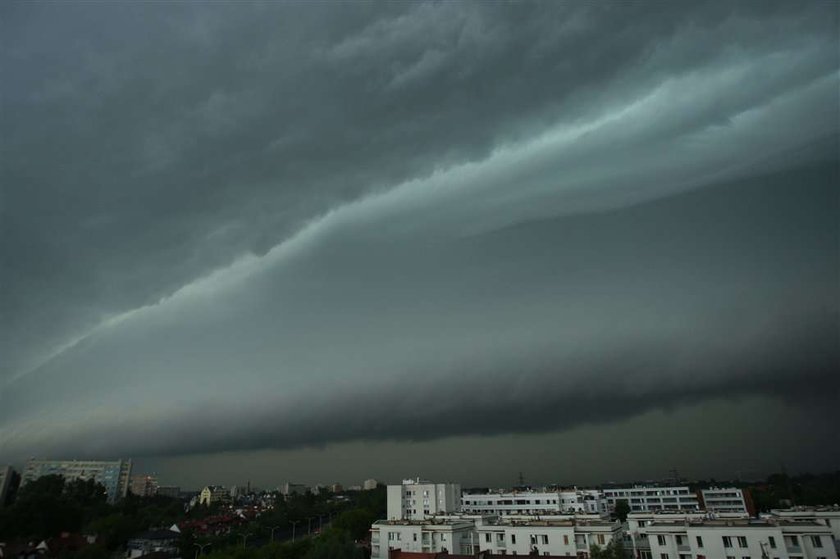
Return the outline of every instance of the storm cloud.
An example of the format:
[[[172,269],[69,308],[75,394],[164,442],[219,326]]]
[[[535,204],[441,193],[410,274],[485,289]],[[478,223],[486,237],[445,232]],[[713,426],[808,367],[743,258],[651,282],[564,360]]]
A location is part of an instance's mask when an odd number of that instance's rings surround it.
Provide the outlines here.
[[[558,431],[586,424],[613,424],[654,410],[722,398],[770,397],[803,407],[840,396],[838,97],[837,9],[826,3],[573,6],[553,4],[274,5],[81,6],[12,4],[2,8],[3,128],[0,338],[0,453],[14,458],[32,454],[157,455],[318,445],[357,440],[430,440],[446,436]]]

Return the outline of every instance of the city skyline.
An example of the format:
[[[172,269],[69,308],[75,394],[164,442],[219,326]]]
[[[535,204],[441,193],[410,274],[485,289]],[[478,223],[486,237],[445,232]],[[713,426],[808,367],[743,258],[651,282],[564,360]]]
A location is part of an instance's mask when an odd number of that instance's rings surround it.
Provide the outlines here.
[[[304,482],[451,476],[467,485],[495,485],[523,470],[533,480],[581,483],[665,476],[674,468],[689,478],[736,478],[739,472],[830,472],[840,467],[840,143],[838,5],[815,1],[691,5],[524,3],[347,3],[5,4],[0,7],[0,65],[3,69],[0,258],[0,461],[19,464],[30,458],[130,459],[178,485],[270,480]]]

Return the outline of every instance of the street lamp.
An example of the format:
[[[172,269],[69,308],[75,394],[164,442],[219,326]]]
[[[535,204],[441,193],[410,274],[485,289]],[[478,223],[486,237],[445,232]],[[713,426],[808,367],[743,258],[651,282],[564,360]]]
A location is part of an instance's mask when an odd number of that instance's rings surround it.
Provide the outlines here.
[[[273,544],[274,540],[274,531],[280,528],[280,526],[269,526],[271,537],[270,535],[270,540]]]
[[[295,520],[297,521],[290,521],[290,524],[291,522],[293,528],[292,535],[292,542],[296,541],[295,540],[296,529],[296,525],[301,521],[299,520]]]
[[[248,533],[244,534],[240,534],[239,536],[243,538],[243,549],[247,548],[246,547],[247,538],[254,534],[251,533]]]
[[[197,559],[200,551],[200,554],[204,554],[204,548],[213,544],[210,542],[208,543],[202,544],[194,543],[193,545],[197,547],[198,548],[200,548],[196,550],[195,558]]]

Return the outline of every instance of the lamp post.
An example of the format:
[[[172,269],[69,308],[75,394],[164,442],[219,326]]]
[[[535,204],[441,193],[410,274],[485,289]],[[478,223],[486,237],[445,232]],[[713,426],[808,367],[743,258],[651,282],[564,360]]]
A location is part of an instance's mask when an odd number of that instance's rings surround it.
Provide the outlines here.
[[[311,535],[311,522],[313,518],[314,517],[309,517],[307,518],[308,522],[308,530],[307,534],[308,536]]]
[[[268,527],[270,530],[270,540],[272,544],[274,541],[274,531],[280,528],[280,526],[270,526]]]
[[[299,520],[295,520],[297,521],[290,521],[290,524],[291,522],[293,528],[292,535],[292,542],[296,541],[295,540],[296,529],[296,525],[301,521]]]
[[[240,534],[240,538],[241,536],[243,539],[243,549],[247,548],[246,547],[247,538],[254,534],[250,533],[247,533],[245,534]]]
[[[198,548],[196,551],[195,558],[197,559],[199,555],[204,553],[204,548],[208,546],[212,545],[212,542],[209,543],[201,544],[196,543],[192,544]]]

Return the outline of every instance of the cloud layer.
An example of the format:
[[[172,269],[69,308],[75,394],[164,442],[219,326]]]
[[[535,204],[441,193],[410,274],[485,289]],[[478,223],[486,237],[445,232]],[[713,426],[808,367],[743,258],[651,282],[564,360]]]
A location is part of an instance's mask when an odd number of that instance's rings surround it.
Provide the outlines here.
[[[0,383],[0,452],[11,457],[35,453],[154,454],[311,445],[358,439],[428,439],[447,435],[556,430],[590,422],[613,422],[655,408],[715,398],[763,394],[799,402],[838,393],[838,134],[837,11],[818,3],[808,6],[698,6],[686,10],[518,5],[416,4],[373,9],[365,6],[141,7],[8,6],[3,30],[3,67],[16,78],[4,87],[3,272]]]

